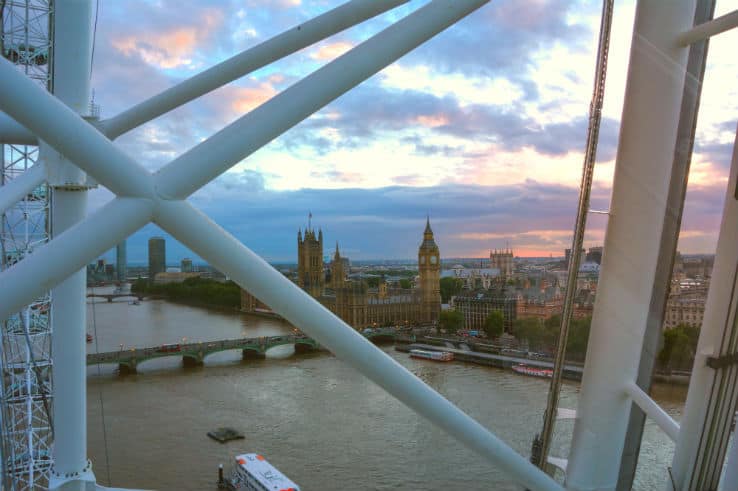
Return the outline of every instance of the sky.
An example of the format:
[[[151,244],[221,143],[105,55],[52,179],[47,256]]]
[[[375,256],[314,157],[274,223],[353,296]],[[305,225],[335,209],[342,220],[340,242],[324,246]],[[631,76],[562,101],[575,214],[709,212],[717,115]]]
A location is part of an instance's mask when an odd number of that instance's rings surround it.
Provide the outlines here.
[[[494,0],[283,134],[190,197],[191,202],[269,262],[296,261],[296,234],[312,214],[312,225],[323,230],[328,255],[338,240],[342,253],[352,259],[415,258],[428,214],[443,257],[485,257],[493,248],[511,247],[517,256],[560,256],[570,244],[577,205],[602,3],[576,0]],[[217,63],[342,3],[338,0],[129,0],[125,2],[99,1],[92,84],[104,120]],[[428,2],[412,0],[408,4],[336,35],[236,81],[120,137],[117,144],[152,172],[340,55]],[[734,55],[738,31],[717,35],[711,42],[679,248],[684,253],[714,253],[738,115],[738,59]],[[606,91],[591,209],[608,210],[635,7],[632,1],[616,1]],[[184,256],[198,258],[155,226],[149,224],[128,240],[128,262],[146,262],[146,241],[155,234],[167,237],[167,261],[172,265]],[[603,243],[607,215],[589,215],[585,247]],[[106,189],[96,189],[90,198],[93,210],[113,197]],[[736,8],[735,1],[718,0],[716,16]]]

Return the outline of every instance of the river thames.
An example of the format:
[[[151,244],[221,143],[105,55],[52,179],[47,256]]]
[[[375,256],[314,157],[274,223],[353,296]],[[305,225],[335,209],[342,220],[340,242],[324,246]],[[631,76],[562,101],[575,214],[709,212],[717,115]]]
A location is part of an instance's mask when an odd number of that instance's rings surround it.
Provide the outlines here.
[[[88,367],[88,449],[99,484],[146,489],[215,490],[218,463],[229,464],[236,453],[259,452],[306,491],[418,489],[443,490],[519,490],[523,488],[430,423],[422,419],[330,353],[316,353],[292,356],[293,347],[283,346],[272,349],[265,360],[241,361],[241,351],[219,353],[206,358],[204,367],[182,368],[181,356],[154,360],[139,365],[137,375],[117,376],[112,365]],[[540,429],[549,381],[517,375],[510,371],[456,362],[445,364],[413,359],[389,346],[381,346],[384,351],[524,455],[528,456],[533,435]],[[147,300],[136,306],[122,301],[88,303],[88,333],[97,335],[97,350],[107,351],[172,343],[285,334],[291,327],[277,320],[179,305],[161,300]],[[645,430],[635,490],[651,490],[661,487],[671,459],[674,445],[649,421]],[[654,396],[673,417],[680,418],[686,387],[657,386]],[[220,445],[206,436],[208,431],[221,426],[230,426],[244,433],[247,438]],[[566,456],[573,422],[559,422],[552,456]],[[561,396],[561,407],[576,408],[579,385],[565,382]],[[90,343],[87,352],[95,352],[96,343]]]

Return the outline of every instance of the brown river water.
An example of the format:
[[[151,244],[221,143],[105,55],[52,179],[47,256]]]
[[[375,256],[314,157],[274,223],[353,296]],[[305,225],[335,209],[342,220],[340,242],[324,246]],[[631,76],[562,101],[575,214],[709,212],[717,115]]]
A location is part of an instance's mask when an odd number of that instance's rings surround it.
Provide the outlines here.
[[[159,358],[139,365],[137,375],[117,376],[112,365],[88,368],[88,451],[99,484],[146,489],[215,490],[218,463],[228,464],[237,453],[259,452],[306,491],[419,489],[438,490],[523,490],[507,476],[384,392],[329,352],[293,356],[291,345],[271,349],[266,359],[242,361],[238,351],[215,354],[207,358],[203,367],[183,368],[181,357]],[[526,457],[533,437],[540,427],[549,382],[504,370],[454,362],[445,364],[413,359],[387,345],[382,348],[387,353]],[[160,300],[143,301],[138,306],[121,301],[88,303],[88,333],[96,333],[99,352],[172,343],[285,334],[291,330],[287,324],[271,319],[180,305]],[[647,422],[635,490],[660,489],[673,452],[673,443],[651,423]],[[654,397],[678,420],[687,393],[684,387],[657,386]],[[573,422],[559,422],[551,455],[566,456]],[[247,438],[222,444],[209,439],[205,433],[220,426],[230,426],[244,433]],[[567,382],[562,389],[561,407],[576,408],[579,385]],[[94,352],[97,346],[88,343],[88,352]]]

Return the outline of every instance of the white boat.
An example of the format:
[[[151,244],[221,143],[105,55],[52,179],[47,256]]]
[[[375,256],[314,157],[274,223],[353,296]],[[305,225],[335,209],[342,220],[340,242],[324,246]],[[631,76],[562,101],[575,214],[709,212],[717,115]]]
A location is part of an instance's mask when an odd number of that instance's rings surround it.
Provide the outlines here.
[[[553,372],[551,369],[537,368],[527,366],[523,364],[511,366],[511,369],[517,373],[525,375],[538,377],[545,378],[552,378]]]
[[[444,362],[453,361],[454,357],[453,353],[449,352],[439,351],[432,351],[417,349],[411,349],[409,353],[411,357],[418,358],[427,359],[435,361],[442,361]]]
[[[262,455],[254,453],[236,455],[234,467],[229,477],[223,478],[222,473],[219,477],[218,487],[222,489],[227,489],[235,491],[300,491],[300,487],[288,478],[266,460]]]

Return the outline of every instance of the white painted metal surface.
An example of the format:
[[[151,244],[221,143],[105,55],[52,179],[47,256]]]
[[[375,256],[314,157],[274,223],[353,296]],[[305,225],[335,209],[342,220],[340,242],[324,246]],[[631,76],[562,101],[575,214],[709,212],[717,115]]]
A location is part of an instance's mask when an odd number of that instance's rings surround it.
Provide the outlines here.
[[[15,284],[16,295],[1,283],[0,292],[8,301],[0,310],[10,308],[39,288],[27,279],[42,271],[45,279],[52,284],[67,276],[97,253],[110,247],[151,218],[152,211],[156,213],[157,221],[178,232],[179,238],[219,266],[225,269],[244,286],[262,285],[253,291],[258,295],[265,287],[271,294],[261,296],[280,313],[305,329],[367,375],[464,442],[498,464],[532,489],[562,489],[557,484],[471,419],[387,356],[240,244],[183,202],[164,200],[152,192],[152,179],[137,166],[125,168],[131,161],[121,154],[109,156],[104,165],[96,163],[90,153],[107,151],[116,154],[111,144],[97,134],[79,128],[75,139],[85,142],[85,150],[74,154],[75,161],[101,181],[116,176],[122,179],[117,191],[150,198],[146,199],[118,198],[97,213],[58,236],[43,252],[13,267],[2,278]],[[367,42],[357,51],[363,59],[361,76],[343,79],[332,88],[337,96],[406,52],[486,2],[482,0],[453,1],[437,0],[408,17],[401,25],[405,32],[389,29],[383,33],[385,42],[395,41],[389,45]],[[66,123],[73,124],[70,113],[37,92],[40,101],[33,109],[47,108],[55,123],[26,116],[22,109],[7,98],[0,97],[0,106],[66,155],[68,146],[62,137]],[[181,164],[169,168],[187,177],[178,180],[178,185],[194,189],[216,175],[211,168],[204,179],[197,170]],[[291,121],[290,126],[310,114],[302,107],[295,110],[299,118],[281,115]],[[202,229],[213,227],[219,232],[202,243]],[[29,90],[22,80],[13,79],[5,85],[13,90],[16,86]],[[235,256],[219,253],[232,248],[239,253]],[[278,133],[287,128],[278,125],[270,130]],[[373,64],[368,58],[379,58]],[[275,301],[283,297],[289,301]],[[212,160],[211,156],[203,164]]]
[[[633,382],[628,382],[625,386],[625,391],[628,396],[673,440],[671,441],[676,441],[679,434],[679,425],[661,407]]]
[[[42,162],[38,162],[32,167],[25,171],[17,177],[11,180],[2,186],[2,193],[0,193],[0,214],[4,213],[21,201],[30,193],[39,186],[43,184],[46,178],[46,172],[45,167]]]
[[[686,46],[701,41],[718,34],[734,28],[738,27],[738,10],[737,10],[717,18],[699,25],[679,35],[676,42],[681,46]]]
[[[166,199],[183,199],[296,124],[405,54],[489,1],[485,0],[452,1],[436,0],[387,28],[255,109],[165,166],[157,173],[156,188],[159,195]]]
[[[37,296],[1,319],[0,394],[2,453],[2,486],[9,491],[23,491],[46,486],[51,465],[50,453],[53,440],[51,378],[51,347],[50,294],[41,290]],[[0,269],[6,269],[31,254],[48,239],[49,192],[45,185],[29,187],[29,181],[38,181],[37,173],[44,168],[38,164],[37,137],[29,138],[28,131],[3,114],[0,118],[4,142],[9,137],[10,145],[0,146],[1,184],[7,191],[0,227]],[[51,76],[49,68],[51,47],[48,29],[53,10],[48,0],[12,0],[1,2],[0,44],[4,53],[10,53],[16,70],[39,86],[42,92],[49,87]],[[21,187],[27,190],[10,206],[5,206],[11,200],[19,197]]]
[[[666,201],[688,51],[684,48],[675,48],[674,38],[689,28],[694,14],[694,1],[680,0],[675,2],[641,1],[637,6],[610,210],[598,290],[588,347],[581,392],[568,468],[567,487],[573,490],[612,490],[616,487],[620,460],[631,403],[622,393],[623,382],[635,380],[649,306],[648,299],[656,267]]]
[[[54,462],[49,485],[50,489],[63,488],[70,491],[83,491],[86,482],[95,481],[87,456],[86,379],[86,274],[84,269],[79,269],[52,289],[52,325],[56,334],[53,338],[54,420],[61,422],[55,429],[53,456]],[[86,115],[90,108],[90,79],[92,44],[93,0],[77,0],[73,2],[60,2],[56,4],[54,19],[55,62],[54,67],[54,96],[78,115]],[[41,151],[48,170],[50,184],[53,188],[52,215],[52,240],[86,216],[87,205],[86,176],[75,166],[54,149],[42,144]],[[69,145],[83,147],[78,140],[70,140]]]
[[[0,105],[6,113],[33,131],[42,140],[87,172],[94,175],[97,181],[118,195],[137,196],[150,196],[154,194],[148,178],[150,173],[114,145],[103,135],[62,102],[35,85],[28,84],[26,78],[20,73],[6,60],[0,58]]]
[[[116,198],[90,215],[83,221],[74,226],[37,250],[38,254],[31,255],[9,268],[0,275],[0,297],[3,301],[0,305],[0,317],[8,315],[16,311],[31,299],[57,284],[146,224],[150,222],[153,214],[153,203],[149,200],[137,198]]]
[[[733,438],[731,446],[726,457],[725,473],[722,477],[720,484],[720,491],[738,491],[738,438],[735,437],[738,433],[736,429],[738,425],[738,412],[734,417],[734,421]]]
[[[709,464],[710,459],[705,457],[707,440],[719,441],[728,437],[727,428],[722,432],[710,426],[714,412],[724,405],[718,399],[731,397],[730,391],[732,387],[733,406],[735,411],[735,387],[738,368],[734,365],[727,370],[715,370],[707,365],[707,358],[738,351],[738,338],[731,338],[730,331],[735,329],[737,316],[736,307],[738,300],[738,236],[738,200],[734,194],[738,183],[738,134],[737,130],[729,179],[727,186],[723,215],[709,290],[685,407],[672,465],[672,471],[677,491],[692,490],[702,478],[695,476],[695,465],[702,460]],[[728,393],[721,394],[720,387],[728,387]],[[732,418],[733,412],[724,416]]]
[[[341,321],[253,253],[182,199],[298,122],[460,18],[487,2],[483,0],[435,0],[247,115],[151,176],[141,165],[127,156],[74,112],[35,87],[4,60],[0,60],[0,108],[120,196],[80,223],[73,224],[82,214],[82,201],[73,199],[59,210],[69,229],[0,275],[0,318],[10,314],[55,284],[79,281],[75,273],[89,261],[153,219],[195,251],[393,395],[534,490],[559,490],[559,485]],[[668,177],[674,144],[686,50],[674,47],[676,35],[689,29],[693,0],[680,0],[674,4],[640,2],[638,9],[616,172],[612,211],[605,247],[607,251],[592,329],[568,475],[569,489],[614,489],[630,401],[622,393],[623,384],[634,379],[648,306],[645,302],[655,267],[660,225],[663,220]],[[294,44],[265,47],[261,62],[246,54],[226,70],[223,66],[191,85],[183,85],[166,96],[143,103],[147,105],[104,127],[110,137],[146,121],[260,65],[270,56],[285,56],[307,40],[292,33]],[[84,444],[71,444],[67,465],[77,469],[84,457]],[[58,344],[60,351],[83,360],[76,340]],[[77,363],[71,363],[65,375],[79,395]],[[78,110],[84,98],[75,91],[70,105]],[[83,427],[77,416],[59,416],[72,422],[73,429]],[[84,413],[84,401],[72,404],[67,409]],[[79,310],[66,314],[69,322],[79,322]],[[352,2],[366,6],[380,2]],[[82,290],[76,283],[70,293]],[[384,2],[380,9],[398,2]]]
[[[38,141],[37,137],[31,132],[19,124],[14,120],[5,114],[0,113],[0,144],[29,145],[37,145]]]
[[[410,0],[352,0],[336,8],[253,47],[140,103],[112,118],[101,122],[100,127],[107,136],[113,139],[167,112],[230,82],[343,30],[409,1]]]
[[[66,483],[65,491],[82,491],[84,487],[80,480],[95,481],[87,459],[86,390],[86,271],[79,270],[52,289],[52,323],[55,334],[52,345],[53,368],[54,420],[61,423],[55,426],[53,457],[54,462],[48,489],[57,489]],[[53,218],[53,237],[85,217],[87,205],[86,192],[55,189],[53,196],[52,208]]]
[[[533,490],[562,490],[558,484],[482,426],[460,410],[312,298],[304,291],[225,231],[184,201],[162,201],[157,208],[154,221],[200,256],[219,269],[227,272],[233,280],[371,380],[418,413],[445,430],[466,445]]]

